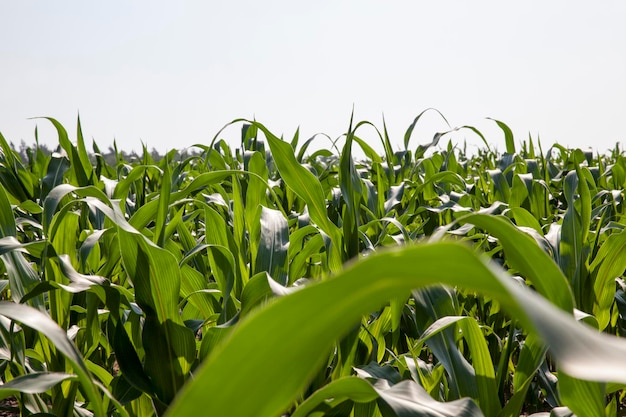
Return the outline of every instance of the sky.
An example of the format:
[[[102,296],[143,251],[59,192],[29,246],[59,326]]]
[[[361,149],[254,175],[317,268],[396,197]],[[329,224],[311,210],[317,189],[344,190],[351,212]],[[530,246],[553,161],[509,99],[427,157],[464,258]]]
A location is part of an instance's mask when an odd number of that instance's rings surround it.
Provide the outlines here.
[[[62,122],[74,140],[78,115],[89,147],[93,139],[104,150],[115,141],[120,149],[141,151],[142,144],[160,151],[209,143],[222,127],[237,118],[257,119],[277,135],[290,139],[299,127],[303,140],[319,132],[337,138],[347,131],[353,110],[355,121],[368,120],[382,130],[384,118],[392,142],[397,149],[402,149],[404,132],[418,114],[431,107],[443,114],[450,126],[433,109],[426,112],[418,124],[409,146],[430,142],[434,134],[467,124],[478,128],[496,149],[505,150],[503,133],[490,118],[501,120],[512,128],[517,145],[530,136],[547,148],[553,143],[603,152],[626,140],[626,3],[622,0],[589,1],[569,0],[511,2],[490,0],[395,1],[352,0],[284,1],[124,1],[90,2],[74,0],[52,1],[0,1],[0,131],[9,142],[33,144],[36,125],[41,142],[53,147],[59,142],[50,122],[32,117],[47,116]],[[481,142],[470,130],[464,129],[446,136],[455,144],[478,147]],[[356,134],[380,149],[380,141],[373,127],[361,127]],[[237,146],[241,124],[229,126],[220,136]],[[317,145],[329,148],[328,140],[318,136]]]

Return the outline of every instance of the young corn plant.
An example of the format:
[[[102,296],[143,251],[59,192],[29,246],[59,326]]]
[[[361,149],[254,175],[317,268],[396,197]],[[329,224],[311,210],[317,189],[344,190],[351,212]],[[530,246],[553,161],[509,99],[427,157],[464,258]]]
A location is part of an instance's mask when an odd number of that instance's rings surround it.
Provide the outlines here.
[[[417,116],[404,135],[404,150],[394,151],[384,122],[382,132],[371,123],[350,121],[346,134],[335,140],[316,135],[301,144],[298,132],[287,142],[256,121],[236,119],[223,129],[241,126],[241,144],[234,146],[222,139],[222,129],[209,144],[199,144],[191,151],[172,150],[160,158],[143,148],[143,155],[130,159],[115,147],[106,155],[93,143],[93,154],[87,152],[79,121],[74,144],[62,124],[48,118],[58,132],[59,147],[49,156],[36,144],[23,158],[0,134],[0,399],[14,398],[20,414],[147,416],[225,415],[242,416],[519,416],[552,411],[555,415],[614,416],[624,411],[624,318],[626,314],[623,199],[626,168],[619,147],[604,156],[554,145],[545,154],[531,139],[517,147],[508,125],[494,120],[504,135],[506,153],[495,152],[478,129],[467,125],[434,134],[432,142],[410,148],[412,134],[423,113]],[[486,146],[474,155],[456,147],[451,137],[460,131],[478,135]],[[306,154],[313,141],[327,139],[332,147]],[[366,157],[352,157],[356,146]]]

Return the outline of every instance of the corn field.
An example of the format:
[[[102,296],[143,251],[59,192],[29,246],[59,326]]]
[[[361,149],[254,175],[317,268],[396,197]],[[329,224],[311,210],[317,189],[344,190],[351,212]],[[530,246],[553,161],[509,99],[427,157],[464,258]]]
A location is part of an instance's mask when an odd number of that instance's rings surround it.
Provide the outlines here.
[[[277,137],[260,122],[238,119],[226,126],[241,129],[241,143],[234,148],[218,133],[210,143],[195,145],[191,153],[173,150],[157,161],[147,151],[131,162],[118,151],[114,162],[107,161],[95,142],[88,153],[79,122],[73,140],[59,122],[49,117],[58,134],[58,148],[49,156],[36,143],[23,159],[0,134],[0,399],[14,401],[5,409],[26,416],[293,416],[405,417],[410,416],[626,416],[626,307],[625,156],[618,146],[604,154],[553,145],[547,150],[532,141],[517,143],[507,125],[498,121],[506,152],[493,151],[480,131],[469,126],[435,134],[430,144],[415,144],[412,135],[421,113],[407,129],[400,151],[393,148],[385,126],[381,129],[369,122],[351,123],[346,134],[334,141],[321,135],[302,141],[297,132],[289,141]],[[446,137],[459,129],[480,138],[485,146],[472,155]]]

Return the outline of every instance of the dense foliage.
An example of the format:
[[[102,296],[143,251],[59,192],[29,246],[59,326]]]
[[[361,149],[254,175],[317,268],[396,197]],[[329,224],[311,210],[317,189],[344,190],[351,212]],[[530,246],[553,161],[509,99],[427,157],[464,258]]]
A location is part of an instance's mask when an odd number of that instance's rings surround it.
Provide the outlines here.
[[[195,416],[199,414],[229,416],[510,416],[553,411],[550,415],[613,416],[623,413],[626,378],[626,314],[624,186],[626,179],[626,161],[618,147],[605,155],[563,148],[535,149],[532,139],[517,150],[509,127],[496,121],[505,135],[506,153],[493,152],[478,130],[465,126],[466,131],[483,139],[485,147],[472,156],[450,143],[440,146],[448,133],[437,133],[429,145],[412,146],[410,138],[419,116],[406,132],[403,151],[394,151],[388,136],[366,121],[355,125],[329,149],[308,150],[318,136],[301,143],[297,133],[290,142],[277,138],[260,123],[236,119],[232,124],[242,127],[241,144],[234,149],[218,134],[212,142],[183,155],[174,149],[157,162],[148,151],[131,161],[119,153],[106,159],[95,143],[88,153],[79,123],[74,143],[54,118],[60,145],[51,155],[37,146],[16,152],[0,134],[0,380],[0,399],[15,396],[23,415]],[[382,156],[358,135],[366,126],[379,137]],[[352,158],[356,147],[365,158]]]

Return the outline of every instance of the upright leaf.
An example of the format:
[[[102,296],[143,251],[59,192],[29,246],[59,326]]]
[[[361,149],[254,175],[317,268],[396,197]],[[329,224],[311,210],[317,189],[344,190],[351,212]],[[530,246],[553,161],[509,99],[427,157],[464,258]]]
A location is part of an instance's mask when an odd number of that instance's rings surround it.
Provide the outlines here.
[[[322,187],[318,179],[308,170],[298,163],[295,157],[292,147],[287,143],[279,139],[270,132],[262,125],[257,123],[258,127],[265,134],[277,167],[283,179],[290,188],[301,198],[306,202],[311,219],[330,237],[332,242],[331,253],[331,265],[334,270],[338,269],[341,263],[341,234],[339,229],[335,224],[331,222],[326,212],[326,205]]]
[[[163,403],[168,404],[183,385],[195,356],[195,341],[191,330],[184,326],[178,311],[178,301],[180,286],[180,272],[176,260],[169,251],[156,247],[141,234],[125,232],[121,227],[118,231],[123,263],[135,290],[136,301],[146,315],[142,335],[143,344],[145,351],[145,372],[151,379],[158,397]]]
[[[282,285],[287,285],[287,259],[289,240],[289,230],[287,222],[283,215],[280,211],[262,207],[261,210],[260,225],[261,223],[259,245],[255,264],[256,266],[255,274],[265,271],[269,273],[272,278]]]

